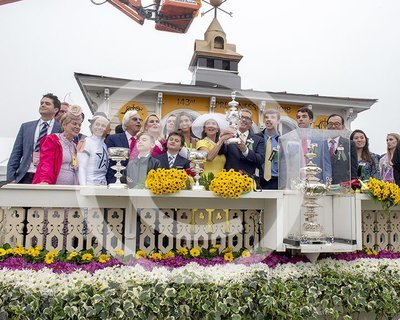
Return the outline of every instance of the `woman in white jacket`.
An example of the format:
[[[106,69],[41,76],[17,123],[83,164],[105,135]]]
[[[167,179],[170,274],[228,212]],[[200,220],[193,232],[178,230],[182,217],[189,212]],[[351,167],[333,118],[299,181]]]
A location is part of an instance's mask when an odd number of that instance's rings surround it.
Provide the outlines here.
[[[110,122],[104,113],[99,112],[94,114],[93,118],[89,120],[90,124],[90,128],[92,135],[79,142],[78,147],[78,163],[79,167],[78,176],[80,185],[107,185],[106,175],[109,162],[109,158],[106,144],[103,142],[110,129]]]

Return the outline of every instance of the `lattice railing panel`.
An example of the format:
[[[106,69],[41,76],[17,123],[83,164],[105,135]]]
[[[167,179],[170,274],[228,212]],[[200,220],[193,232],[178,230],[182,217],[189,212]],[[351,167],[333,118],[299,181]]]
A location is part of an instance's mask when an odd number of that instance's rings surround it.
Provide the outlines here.
[[[39,245],[48,250],[58,250],[65,249],[69,251],[80,251],[86,249],[93,248],[96,254],[102,251],[107,251],[113,255],[116,248],[124,249],[125,209],[75,208],[38,208],[10,208],[3,210],[2,225],[0,229],[2,233],[0,238],[2,243],[8,243],[13,246],[20,243],[26,247],[37,246]]]
[[[137,247],[147,253],[155,251],[165,252],[183,247],[190,247],[207,248],[215,244],[220,244],[222,249],[228,246],[233,248],[235,251],[244,248],[252,248],[259,243],[261,228],[261,224],[260,211],[256,210],[203,209],[169,209],[140,209],[138,219]]]
[[[363,248],[367,248],[379,251],[380,250],[391,250],[396,252],[400,251],[400,211],[390,211],[389,213],[382,210],[367,210],[363,212],[362,221],[363,243]]]

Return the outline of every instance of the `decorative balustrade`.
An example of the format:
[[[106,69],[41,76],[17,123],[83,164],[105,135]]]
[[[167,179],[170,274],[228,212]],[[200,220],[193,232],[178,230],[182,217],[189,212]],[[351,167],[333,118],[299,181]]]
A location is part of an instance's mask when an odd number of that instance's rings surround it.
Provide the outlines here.
[[[131,253],[139,249],[149,252],[159,250],[163,252],[182,247],[207,247],[214,244],[219,244],[223,247],[231,246],[235,249],[260,247],[281,251],[294,246],[285,242],[286,237],[300,226],[302,217],[298,210],[296,195],[293,191],[274,191],[252,192],[244,195],[239,199],[224,199],[216,197],[210,192],[183,191],[173,195],[154,196],[147,190],[111,190],[101,187],[88,187],[29,185],[9,185],[0,189],[0,243],[21,244],[28,247],[38,245],[51,249],[79,250],[93,248],[95,252],[104,251],[113,252],[117,247]],[[400,250],[400,208],[394,208],[389,215],[382,211],[379,205],[372,203],[367,195],[358,194],[350,197],[327,196],[322,204],[323,209],[334,222],[331,232],[335,239],[349,239],[341,243],[301,246],[303,252],[350,251],[362,248]]]

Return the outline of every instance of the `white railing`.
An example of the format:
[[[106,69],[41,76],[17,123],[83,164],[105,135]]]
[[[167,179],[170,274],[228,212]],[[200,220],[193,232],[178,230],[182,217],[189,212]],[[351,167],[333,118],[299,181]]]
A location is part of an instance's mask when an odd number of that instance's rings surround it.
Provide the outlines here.
[[[211,244],[219,243],[223,246],[231,246],[235,249],[259,247],[282,251],[292,247],[308,253],[352,251],[363,248],[400,250],[400,216],[397,208],[388,216],[375,204],[370,201],[367,195],[360,194],[348,196],[328,195],[319,200],[320,208],[320,221],[334,241],[330,243],[301,244],[286,240],[292,235],[299,234],[304,221],[301,206],[303,200],[299,193],[291,191],[273,191],[251,192],[238,199],[222,199],[207,191],[200,192],[184,191],[171,195],[154,196],[147,190],[118,190],[101,187],[93,187],[34,185],[7,185],[0,189],[0,243],[22,244],[26,246],[41,245],[49,249],[81,250],[85,248],[94,248],[97,252],[103,250],[111,251],[117,247],[133,252],[140,248],[148,252],[155,250],[166,251],[184,246],[207,247]]]

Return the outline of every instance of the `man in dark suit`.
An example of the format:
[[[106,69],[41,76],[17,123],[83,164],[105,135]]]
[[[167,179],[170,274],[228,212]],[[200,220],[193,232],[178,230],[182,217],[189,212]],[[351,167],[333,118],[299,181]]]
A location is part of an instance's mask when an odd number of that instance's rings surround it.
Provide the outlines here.
[[[33,177],[36,171],[36,166],[39,160],[39,144],[41,139],[45,136],[51,133],[57,133],[61,132],[61,128],[58,122],[54,120],[55,114],[60,110],[60,102],[57,96],[50,93],[43,95],[43,96],[40,102],[39,112],[41,116],[39,120],[30,121],[22,124],[19,131],[10,156],[7,167],[7,180],[11,183],[32,183]]]
[[[233,169],[237,171],[241,171],[253,177],[257,169],[260,169],[264,161],[265,155],[265,146],[263,138],[249,131],[253,123],[251,110],[247,109],[241,109],[241,119],[238,131],[239,138],[242,140],[238,143],[231,143],[223,146],[221,153],[225,154],[226,160],[225,169],[228,170]],[[231,131],[232,136],[237,134],[232,132],[232,128],[228,128],[223,131],[228,134]]]
[[[400,142],[399,142],[396,147],[394,151],[392,159],[393,167],[393,171],[395,183],[399,186],[400,186]]]
[[[357,157],[357,151],[356,146],[354,142],[344,137],[340,136],[330,138],[327,142],[328,143],[331,156],[332,172],[332,184],[337,184],[343,182],[349,181],[351,179],[356,179],[357,177],[358,162]],[[331,114],[327,120],[327,129],[332,130],[345,130],[344,122],[344,118],[338,114]]]
[[[154,157],[160,161],[160,167],[166,169],[173,168],[182,169],[186,169],[190,168],[190,161],[187,159],[179,155],[179,151],[184,145],[184,139],[183,135],[179,132],[173,132],[169,134],[167,141],[167,152]]]
[[[110,135],[106,138],[105,142],[108,148],[113,147],[121,147],[130,149],[130,156],[136,145],[136,136],[140,130],[142,123],[142,119],[139,114],[136,110],[128,110],[124,115],[122,123],[123,128],[125,131],[121,133]],[[115,165],[116,161],[110,160],[106,178],[108,184],[116,182],[115,171],[111,167]],[[126,167],[128,163],[129,159],[121,162],[122,165]]]

